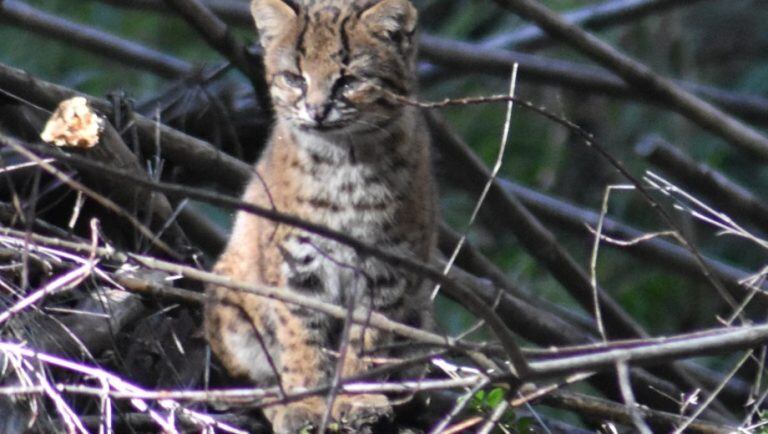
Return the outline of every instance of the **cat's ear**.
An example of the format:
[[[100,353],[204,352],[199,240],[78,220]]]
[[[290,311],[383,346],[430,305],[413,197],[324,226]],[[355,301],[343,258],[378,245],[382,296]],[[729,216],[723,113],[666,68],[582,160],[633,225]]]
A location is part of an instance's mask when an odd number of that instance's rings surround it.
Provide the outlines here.
[[[257,28],[262,46],[266,46],[268,42],[280,34],[294,27],[296,24],[298,12],[298,5],[291,0],[253,0],[251,3],[251,12]]]
[[[361,16],[361,20],[373,30],[379,32],[384,32],[391,35],[396,34],[403,34],[408,35],[412,34],[416,26],[418,14],[414,6],[407,0],[381,0],[366,9]]]

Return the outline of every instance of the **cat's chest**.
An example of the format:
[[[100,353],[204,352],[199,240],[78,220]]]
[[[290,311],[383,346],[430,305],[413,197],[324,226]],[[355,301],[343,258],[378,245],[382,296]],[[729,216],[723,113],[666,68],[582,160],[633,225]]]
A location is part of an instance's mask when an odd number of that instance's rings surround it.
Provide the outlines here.
[[[346,164],[320,164],[296,174],[300,187],[294,199],[300,215],[305,219],[351,236],[364,243],[404,255],[411,251],[411,245],[390,234],[398,208],[402,206],[401,183],[394,179],[393,175],[380,167],[350,163]],[[378,296],[386,305],[395,300],[404,289],[405,281],[381,262],[373,259],[360,257],[354,249],[302,230],[291,231],[282,241],[280,247],[282,262],[281,270],[289,287],[310,293],[321,294],[330,300],[337,301],[344,299],[345,294],[364,293],[363,288],[389,288]]]
[[[385,235],[404,199],[406,186],[402,174],[392,173],[387,167],[386,161],[382,161],[380,165],[358,164],[348,162],[332,164],[312,162],[309,170],[301,170],[296,174],[298,191],[293,201],[298,213],[311,221],[349,234],[363,241],[378,242]]]

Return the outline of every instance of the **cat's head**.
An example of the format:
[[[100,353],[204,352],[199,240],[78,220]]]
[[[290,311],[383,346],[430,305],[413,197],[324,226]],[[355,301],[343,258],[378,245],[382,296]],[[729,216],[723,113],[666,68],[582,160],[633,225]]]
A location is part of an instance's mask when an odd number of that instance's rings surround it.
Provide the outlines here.
[[[408,0],[253,0],[251,8],[264,50],[265,69],[277,115],[300,129],[320,133],[349,133],[380,130],[400,114],[403,107],[392,98],[390,94],[408,95],[413,85],[415,48],[414,33],[418,13]]]

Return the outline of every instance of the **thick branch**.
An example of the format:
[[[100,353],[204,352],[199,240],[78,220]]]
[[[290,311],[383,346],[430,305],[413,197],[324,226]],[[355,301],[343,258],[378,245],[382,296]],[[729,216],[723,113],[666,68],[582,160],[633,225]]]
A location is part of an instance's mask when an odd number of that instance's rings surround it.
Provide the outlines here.
[[[507,353],[517,373],[525,375],[527,368],[526,362],[515,341],[514,336],[497,314],[472,291],[463,284],[446,276],[434,266],[364,243],[349,235],[272,209],[263,208],[240,200],[189,187],[157,181],[150,181],[119,170],[78,157],[57,152],[52,152],[48,149],[29,145],[24,146],[16,140],[0,133],[0,142],[27,156],[29,152],[24,148],[31,147],[37,151],[77,165],[81,167],[100,169],[113,176],[134,183],[136,187],[162,192],[169,197],[180,198],[193,198],[203,200],[214,205],[237,209],[280,223],[290,225],[351,247],[360,254],[373,256],[389,265],[403,269],[429,279],[444,286],[446,292],[463,304],[472,313],[485,321],[496,336]]]
[[[534,378],[543,379],[593,370],[613,369],[615,363],[622,360],[636,364],[658,363],[677,359],[730,352],[759,346],[768,341],[768,325],[760,325],[717,329],[675,336],[595,345],[586,350],[577,350],[575,355],[570,355],[568,350],[562,351],[563,355],[552,352],[549,360],[538,360],[530,363]],[[182,275],[191,279],[247,291],[269,298],[276,298],[310,308],[338,318],[344,318],[347,314],[344,308],[298,295],[291,291],[278,288],[239,282],[194,268],[140,255],[120,253],[111,248],[93,248],[88,244],[67,241],[9,229],[2,229],[2,233],[18,238],[18,242],[27,246],[42,245],[65,249],[77,252],[91,253],[120,262],[134,262],[144,267]],[[449,348],[469,348],[454,340],[394,322],[379,314],[369,315],[362,313],[353,317],[354,321],[370,325],[426,343]],[[500,378],[507,377],[502,372]],[[190,302],[197,302],[195,297]]]
[[[263,66],[260,58],[251,56],[243,45],[236,40],[226,24],[213,13],[199,0],[164,0],[166,4],[184,18],[206,41],[210,45],[226,58],[249,78],[255,89],[256,95],[264,109],[271,110],[271,104],[269,98],[269,89],[264,76]]]
[[[601,40],[578,27],[563,20],[560,16],[534,0],[494,0],[500,5],[536,23],[547,33],[568,43],[618,75],[632,86],[660,100],[705,129],[714,133],[741,149],[764,160],[768,160],[768,138],[717,108],[695,96],[669,80],[653,72],[650,68],[620,52]]]
[[[159,144],[163,157],[194,172],[203,180],[210,179],[235,190],[240,190],[250,177],[252,170],[247,164],[218,150],[205,141],[192,137],[149,118],[134,113],[132,120],[139,134],[143,151],[153,156]],[[94,97],[54,84],[38,79],[23,71],[0,63],[0,89],[23,102],[32,104],[51,111],[63,100],[76,96],[84,96],[94,108],[109,116],[113,115],[113,106],[106,100]],[[156,143],[159,137],[160,143]]]
[[[513,63],[518,62],[523,72],[520,79],[564,86],[580,91],[597,92],[614,96],[629,97],[643,101],[653,100],[652,96],[643,91],[626,85],[621,79],[603,70],[556,59],[544,58],[527,54],[489,48],[482,45],[462,42],[422,34],[419,52],[428,59],[442,66],[450,67],[454,71],[503,75],[506,79]],[[700,84],[680,81],[678,85],[713,101],[728,111],[754,122],[768,126],[768,100],[754,95],[743,95]],[[253,24],[247,3],[228,0],[224,1],[206,0],[202,2],[214,13],[230,24],[252,28]],[[115,6],[137,8],[167,12],[162,0],[100,0]],[[637,10],[646,8],[640,4],[647,1],[647,10],[669,6],[681,0],[635,0]],[[619,0],[624,2],[631,9],[630,0]]]
[[[43,12],[17,0],[5,0],[0,3],[0,20],[25,30],[33,31],[43,36],[66,42],[83,49],[91,51],[97,54],[133,67],[146,70],[166,78],[173,78],[189,75],[193,70],[192,65],[187,62],[147,47],[115,36],[109,33],[75,23],[65,19]]]
[[[597,30],[623,23],[634,22],[649,15],[684,6],[689,6],[702,0],[610,0],[603,3],[587,6],[562,14],[562,17],[566,22],[592,30]],[[488,38],[480,44],[488,48],[513,47],[523,50],[532,50],[539,49],[554,42],[536,26],[529,25],[510,32]]]
[[[490,74],[507,77],[514,63],[518,63],[521,69],[520,80],[561,86],[581,92],[598,93],[616,97],[629,98],[656,104],[665,103],[643,89],[630,87],[618,77],[603,69],[568,61],[506,50],[486,48],[480,45],[424,34],[420,38],[420,53],[423,58],[453,72]],[[685,81],[675,81],[681,87],[711,100],[728,111],[753,122],[768,126],[768,99],[754,95],[739,94],[712,87]]]
[[[489,206],[493,206],[496,213],[516,236],[532,257],[536,258],[580,304],[588,312],[593,312],[593,289],[588,275],[557,242],[555,236],[548,230],[513,196],[501,188],[499,182],[495,180],[489,192]],[[463,188],[472,191],[481,189],[490,175],[487,168],[461,140],[447,130],[444,124],[431,114],[427,115],[429,125],[436,144],[439,150],[444,156],[443,160],[459,166],[463,177]],[[642,328],[601,288],[597,288],[598,295],[609,335],[625,337],[640,337],[646,335]]]
[[[178,221],[193,244],[199,247],[211,257],[216,257],[223,249],[226,243],[228,234],[221,228],[198,211],[193,209],[187,204],[181,211],[178,216]]]
[[[581,371],[612,369],[617,361],[630,362],[634,365],[639,364],[660,364],[678,359],[716,354],[721,354],[758,347],[768,342],[768,324],[759,325],[717,329],[669,337],[640,340],[628,343],[618,342],[594,347],[588,351],[576,351],[576,355],[555,356],[550,360],[537,360],[529,363],[534,377],[547,377],[571,374]]]
[[[514,194],[534,212],[538,217],[574,234],[594,239],[594,235],[587,229],[586,225],[596,228],[600,215],[595,211],[577,206],[563,200],[543,194],[502,178],[499,182],[504,188]],[[658,238],[652,238],[644,241],[619,247],[607,242],[607,246],[626,252],[674,271],[699,279],[706,280],[706,276],[702,274],[700,266],[693,255],[684,248]],[[717,279],[723,282],[734,295],[746,295],[746,288],[737,283],[751,274],[750,273],[714,259],[705,257],[704,261]],[[603,233],[613,238],[626,241],[638,239],[647,233],[606,216],[603,221]]]

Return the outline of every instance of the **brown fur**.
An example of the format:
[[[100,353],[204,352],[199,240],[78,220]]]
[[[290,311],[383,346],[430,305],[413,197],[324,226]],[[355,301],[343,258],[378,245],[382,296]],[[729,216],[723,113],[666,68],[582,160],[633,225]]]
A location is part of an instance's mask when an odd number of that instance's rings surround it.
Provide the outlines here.
[[[252,9],[265,51],[265,65],[278,118],[268,146],[256,168],[263,181],[253,179],[242,198],[259,206],[270,207],[349,234],[369,244],[426,261],[433,246],[435,210],[428,141],[424,123],[415,109],[399,106],[387,98],[387,92],[406,94],[413,88],[413,32],[417,13],[407,0],[318,0],[297,6],[278,0],[253,0]],[[227,247],[214,270],[235,280],[287,287],[307,296],[365,312],[373,308],[397,320],[428,328],[432,321],[427,288],[418,277],[392,268],[373,258],[359,256],[350,248],[291,227],[239,212]],[[284,389],[327,385],[338,362],[325,350],[338,351],[341,324],[330,317],[278,301],[220,287],[211,287],[205,313],[207,335],[212,349],[229,373],[265,385],[280,381]],[[386,396],[385,395],[339,396],[330,412],[333,419],[358,427],[392,412]],[[266,411],[276,433],[292,433],[307,424],[317,424],[326,410],[324,397],[313,397]],[[392,337],[369,327],[355,326],[350,328],[349,346],[342,374],[349,377],[370,369],[368,360],[376,348],[391,342]]]

